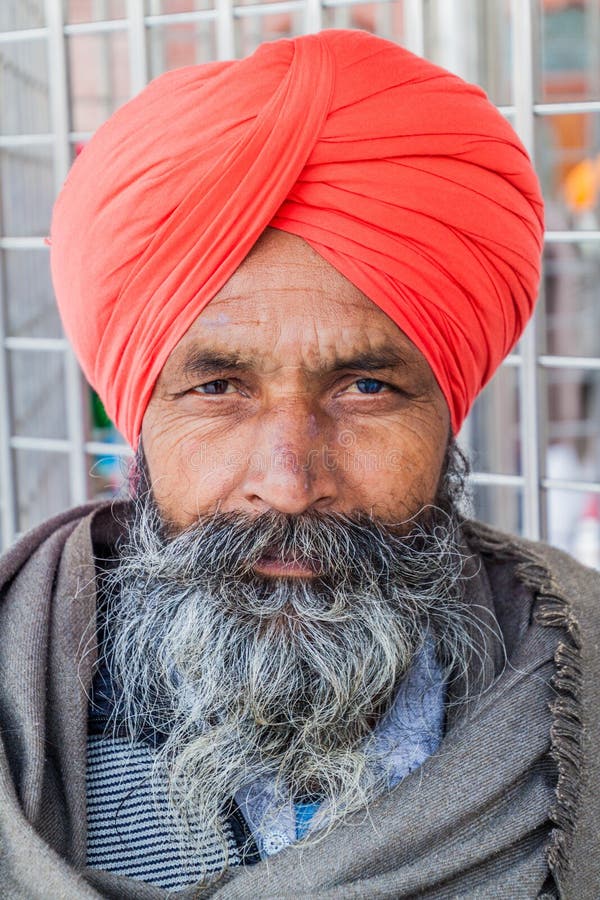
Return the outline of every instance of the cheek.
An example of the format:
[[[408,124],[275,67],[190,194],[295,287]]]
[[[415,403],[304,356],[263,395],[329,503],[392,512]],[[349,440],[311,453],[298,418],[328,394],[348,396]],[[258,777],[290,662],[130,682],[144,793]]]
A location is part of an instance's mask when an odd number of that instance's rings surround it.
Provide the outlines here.
[[[144,444],[156,502],[163,515],[179,527],[183,528],[194,523],[199,514],[210,512],[218,502],[227,496],[236,477],[236,460],[239,455],[235,449],[235,442],[223,440],[208,440],[196,434],[190,435],[187,429],[169,429],[149,443],[149,447]]]
[[[236,448],[236,441],[231,435],[228,440],[210,440],[195,436],[182,440],[174,450],[174,455],[178,461],[178,468],[182,483],[196,500],[196,506],[201,505],[207,510],[218,500],[225,497],[237,476],[242,455]]]
[[[350,467],[356,488],[360,490],[363,506],[373,507],[373,513],[397,519],[411,516],[420,510],[422,506],[435,502],[449,434],[449,422],[442,409],[439,415],[423,417],[409,417],[361,441],[350,463]]]

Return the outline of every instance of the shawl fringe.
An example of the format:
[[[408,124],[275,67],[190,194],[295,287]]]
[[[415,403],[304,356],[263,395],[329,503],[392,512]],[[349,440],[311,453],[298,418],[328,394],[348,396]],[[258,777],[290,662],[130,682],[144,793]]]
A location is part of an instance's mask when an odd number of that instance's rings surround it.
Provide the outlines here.
[[[518,560],[515,570],[516,579],[533,593],[537,601],[534,606],[534,620],[542,626],[560,628],[565,631],[565,639],[559,642],[554,658],[556,670],[551,682],[557,695],[550,705],[552,715],[551,738],[551,754],[558,767],[558,779],[555,791],[556,801],[550,812],[550,818],[555,823],[547,850],[547,859],[551,873],[559,890],[570,865],[569,860],[570,847],[577,825],[577,816],[581,787],[580,778],[583,762],[583,732],[581,635],[569,603],[560,591],[560,587],[541,558],[521,543],[517,544],[508,536],[503,536],[478,522],[464,522],[464,529],[482,554],[508,560]]]

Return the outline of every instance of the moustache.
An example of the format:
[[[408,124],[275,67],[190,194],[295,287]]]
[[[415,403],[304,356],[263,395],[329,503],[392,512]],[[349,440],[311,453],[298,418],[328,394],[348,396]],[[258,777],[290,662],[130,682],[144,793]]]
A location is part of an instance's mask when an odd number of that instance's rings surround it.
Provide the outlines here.
[[[428,551],[434,517],[442,517],[447,528],[451,519],[437,508],[425,507],[416,516],[399,523],[388,523],[359,511],[350,514],[334,513],[309,513],[293,516],[271,511],[253,516],[237,512],[215,513],[198,519],[195,524],[172,537],[165,534],[164,525],[158,520],[156,526],[176,559],[179,551],[189,557],[186,573],[192,585],[196,579],[221,578],[241,579],[252,576],[261,563],[277,563],[283,568],[304,568],[310,576],[326,580],[337,580],[341,577],[357,582],[368,572],[371,580],[374,567],[383,577],[396,561],[397,574],[402,571],[402,559]]]

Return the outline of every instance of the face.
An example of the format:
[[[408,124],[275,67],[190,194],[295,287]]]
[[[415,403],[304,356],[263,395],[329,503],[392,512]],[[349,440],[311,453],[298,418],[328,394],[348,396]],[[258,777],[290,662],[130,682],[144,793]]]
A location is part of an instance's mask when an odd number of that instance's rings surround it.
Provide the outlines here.
[[[156,504],[174,531],[184,530],[204,514],[223,511],[256,514],[272,511],[294,515],[310,512],[350,513],[359,510],[394,523],[405,521],[435,499],[449,433],[449,413],[443,395],[425,358],[388,316],[298,237],[269,228],[236,272],[200,315],[172,352],[158,380],[143,422],[142,441]]]

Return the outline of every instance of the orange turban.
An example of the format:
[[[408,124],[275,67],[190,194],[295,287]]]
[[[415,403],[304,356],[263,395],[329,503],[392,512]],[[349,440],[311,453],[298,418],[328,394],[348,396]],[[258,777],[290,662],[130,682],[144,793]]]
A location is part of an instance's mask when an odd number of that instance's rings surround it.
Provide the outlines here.
[[[247,59],[181,68],[162,75],[117,111],[98,131],[74,163],[53,211],[50,265],[63,324],[86,375],[103,400],[108,413],[133,447],[137,443],[145,410],[167,357],[200,313],[241,263],[265,228],[270,225],[302,237],[387,314],[425,355],[447,400],[456,433],[474,398],[518,339],[532,311],[539,280],[543,209],[538,182],[526,153],[511,127],[478,88],[392,43],[360,31],[329,30],[317,34],[265,44]]]

